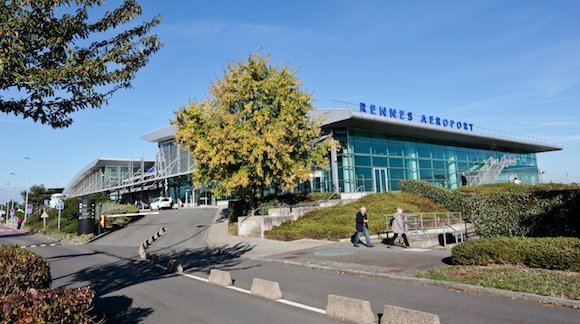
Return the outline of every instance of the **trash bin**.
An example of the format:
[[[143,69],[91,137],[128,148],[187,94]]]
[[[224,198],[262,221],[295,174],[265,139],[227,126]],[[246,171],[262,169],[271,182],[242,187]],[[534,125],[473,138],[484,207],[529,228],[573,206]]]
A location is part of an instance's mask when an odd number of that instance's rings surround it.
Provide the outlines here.
[[[89,199],[83,199],[79,204],[79,211],[77,231],[77,235],[86,234],[93,234],[95,231],[95,200]]]

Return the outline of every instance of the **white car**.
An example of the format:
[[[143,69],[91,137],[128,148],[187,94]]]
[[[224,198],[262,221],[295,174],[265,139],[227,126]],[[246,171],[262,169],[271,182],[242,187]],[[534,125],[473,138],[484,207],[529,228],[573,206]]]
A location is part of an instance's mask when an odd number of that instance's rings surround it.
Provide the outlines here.
[[[157,197],[151,202],[150,206],[149,206],[151,210],[155,209],[159,210],[164,209],[171,209],[173,206],[172,198],[170,197]]]

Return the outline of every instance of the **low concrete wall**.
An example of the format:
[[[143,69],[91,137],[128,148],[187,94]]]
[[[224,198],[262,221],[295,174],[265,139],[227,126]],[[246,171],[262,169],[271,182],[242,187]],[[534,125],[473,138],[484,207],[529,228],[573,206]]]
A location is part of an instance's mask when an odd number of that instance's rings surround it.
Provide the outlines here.
[[[385,305],[382,319],[380,323],[389,324],[440,324],[439,316],[435,314],[428,313],[399,307],[390,305]]]
[[[375,316],[371,308],[370,302],[352,298],[335,295],[328,295],[326,310],[326,315],[331,318],[354,323],[367,324],[376,323]]]
[[[260,216],[249,216],[244,218],[240,217],[238,220],[238,235],[244,237],[261,237],[261,229],[262,225],[261,224],[262,220]]]
[[[272,208],[268,209],[268,216],[286,216],[291,214],[291,208],[287,207],[281,207],[277,208]]]
[[[210,271],[210,275],[208,281],[210,284],[222,286],[231,286],[233,282],[231,278],[231,276],[229,272],[216,269],[211,269]]]
[[[282,298],[282,293],[279,284],[276,282],[266,280],[257,278],[253,278],[251,289],[251,294],[265,298],[275,300]]]

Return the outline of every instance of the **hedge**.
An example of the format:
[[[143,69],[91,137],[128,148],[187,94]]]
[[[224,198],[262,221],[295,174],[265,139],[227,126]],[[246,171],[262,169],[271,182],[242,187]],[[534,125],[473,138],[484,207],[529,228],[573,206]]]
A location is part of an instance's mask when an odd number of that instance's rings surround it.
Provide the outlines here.
[[[4,297],[0,297],[1,312],[0,317],[0,322],[5,323],[92,323],[93,321],[89,314],[92,304],[94,296],[94,291],[86,287],[84,288],[68,289],[62,288],[51,290],[37,290],[32,288],[9,295]]]
[[[45,262],[43,258],[31,252],[16,246],[10,246],[2,245],[0,248],[0,279],[1,295],[5,296],[12,293],[23,291],[31,287],[39,289],[50,288],[52,280],[49,265]]]
[[[468,194],[439,187],[424,181],[408,180],[400,182],[401,190],[426,197],[452,211],[461,211],[465,219],[473,222],[479,234],[485,237],[500,236],[563,236],[580,237],[580,190],[574,189],[560,190],[558,186],[532,186],[528,192],[500,191],[494,194]]]
[[[462,207],[463,195],[459,192],[436,186],[426,181],[408,180],[402,180],[399,184],[400,190],[425,197],[453,212],[457,212],[462,211]]]
[[[580,239],[576,238],[537,238],[515,237],[495,237],[491,238],[472,240],[468,241],[455,246],[452,250],[452,263],[459,265],[477,265],[484,266],[492,264],[499,264],[522,265],[530,267],[557,270],[580,271]]]

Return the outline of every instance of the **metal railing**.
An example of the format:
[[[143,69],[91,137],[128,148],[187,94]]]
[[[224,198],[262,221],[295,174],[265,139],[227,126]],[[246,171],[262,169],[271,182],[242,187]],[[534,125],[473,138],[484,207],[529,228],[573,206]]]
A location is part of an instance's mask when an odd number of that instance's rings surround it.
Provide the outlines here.
[[[426,213],[412,213],[404,214],[405,217],[404,230],[407,235],[417,237],[428,234],[443,234],[443,246],[447,246],[447,234],[453,234],[456,242],[464,241],[467,237],[467,229],[461,212],[428,212]],[[394,214],[385,214],[385,233],[391,232],[390,226],[391,228],[390,222]],[[458,229],[452,225],[460,225]]]
[[[472,186],[484,184],[494,183],[497,179],[503,170],[508,166],[512,166],[516,164],[515,156],[506,154],[499,159],[493,157],[489,157],[483,165],[476,171],[472,171],[471,174],[467,175],[468,180],[468,184]],[[472,174],[476,172],[475,176]]]

